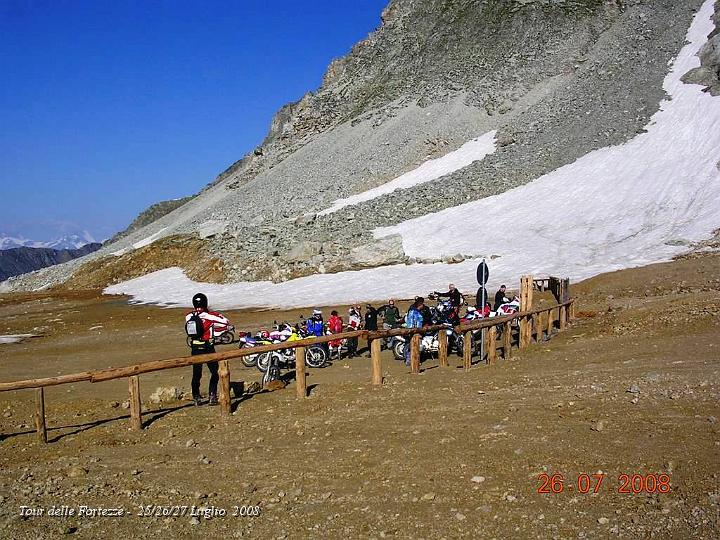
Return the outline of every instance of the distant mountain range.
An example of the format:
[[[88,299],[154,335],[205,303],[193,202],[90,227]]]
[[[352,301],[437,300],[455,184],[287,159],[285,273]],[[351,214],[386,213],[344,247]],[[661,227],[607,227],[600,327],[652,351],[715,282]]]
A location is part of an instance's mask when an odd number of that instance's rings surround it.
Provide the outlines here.
[[[89,254],[99,249],[102,244],[98,243],[87,243],[76,249],[55,249],[48,247],[29,247],[25,246],[0,249],[0,281],[4,281],[10,277],[15,276],[58,264]]]
[[[0,250],[4,250],[23,247],[34,248],[48,248],[56,250],[76,250],[88,244],[96,243],[96,241],[86,230],[79,234],[70,234],[51,241],[39,241],[31,240],[21,237],[14,237],[0,233]]]

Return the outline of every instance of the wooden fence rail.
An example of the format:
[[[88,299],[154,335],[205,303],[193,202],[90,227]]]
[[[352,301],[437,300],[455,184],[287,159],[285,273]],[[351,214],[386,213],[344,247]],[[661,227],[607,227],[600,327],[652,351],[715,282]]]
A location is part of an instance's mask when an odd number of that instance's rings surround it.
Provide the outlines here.
[[[422,335],[430,332],[439,331],[439,362],[442,367],[449,367],[447,335],[444,331],[452,327],[445,324],[410,329],[402,328],[379,331],[362,330],[217,353],[152,361],[124,367],[89,371],[59,376],[0,383],[0,392],[34,388],[36,392],[35,422],[39,440],[46,441],[44,387],[88,381],[94,383],[128,377],[130,401],[130,424],[133,429],[142,429],[139,375],[146,373],[215,361],[219,361],[219,401],[221,414],[228,417],[231,411],[230,380],[229,360],[284,349],[295,349],[296,385],[298,398],[307,397],[305,362],[305,352],[308,347],[346,338],[361,338],[369,340],[371,356],[371,381],[373,385],[382,385],[381,340],[395,336],[405,336],[411,347],[410,355],[411,373],[420,373],[420,343]],[[502,327],[502,341],[503,359],[511,358],[512,334],[512,322],[517,321],[520,328],[518,343],[519,348],[525,348],[535,335],[535,341],[542,341],[544,331],[549,338],[553,330],[555,320],[559,330],[563,330],[570,319],[574,318],[574,298],[555,305],[536,308],[501,317],[496,317],[459,325],[453,328],[456,333],[464,336],[463,366],[466,371],[471,368],[473,351],[472,335],[475,330],[489,329],[487,340],[487,364],[494,364],[497,358],[497,328]],[[542,316],[547,316],[546,325],[541,323]]]

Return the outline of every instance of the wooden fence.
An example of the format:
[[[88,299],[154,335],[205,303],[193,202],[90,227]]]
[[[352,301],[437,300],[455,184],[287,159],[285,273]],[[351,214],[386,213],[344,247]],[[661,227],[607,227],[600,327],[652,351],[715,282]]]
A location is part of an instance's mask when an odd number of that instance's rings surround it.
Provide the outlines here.
[[[94,383],[128,377],[129,386],[130,422],[132,429],[142,430],[142,412],[139,379],[140,374],[215,361],[219,361],[219,410],[223,416],[231,415],[230,376],[229,361],[246,356],[284,349],[294,348],[297,398],[305,398],[307,394],[305,360],[306,347],[344,338],[361,338],[369,340],[371,357],[371,380],[373,385],[382,385],[381,340],[394,336],[404,336],[410,339],[411,351],[410,355],[411,373],[420,373],[420,343],[422,334],[449,328],[446,324],[413,329],[400,328],[383,331],[357,331],[204,355],[166,359],[117,368],[111,368],[52,377],[0,383],[0,392],[35,388],[36,396],[35,424],[39,441],[47,442],[44,391],[44,387],[87,381]],[[519,328],[517,345],[520,350],[526,347],[534,340],[540,342],[546,335],[548,339],[556,326],[561,331],[574,316],[576,300],[572,299],[555,305],[522,311],[512,315],[481,320],[455,327],[456,332],[463,335],[463,366],[466,371],[470,369],[473,355],[473,332],[487,328],[486,351],[486,363],[495,364],[500,348],[504,359],[511,358],[512,338],[512,325],[516,320]],[[447,333],[441,330],[438,335],[439,343],[438,357],[441,366],[449,367]],[[501,341],[498,345],[498,327],[502,327]],[[532,288],[532,278],[525,282]]]

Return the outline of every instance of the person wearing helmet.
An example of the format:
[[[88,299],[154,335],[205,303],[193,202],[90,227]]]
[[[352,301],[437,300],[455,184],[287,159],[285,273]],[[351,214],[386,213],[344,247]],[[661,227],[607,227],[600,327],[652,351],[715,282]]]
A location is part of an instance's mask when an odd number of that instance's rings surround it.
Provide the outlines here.
[[[322,337],[324,333],[324,323],[322,313],[319,309],[314,309],[311,318],[306,321],[306,329],[309,335],[318,337]]]
[[[215,353],[213,325],[216,323],[229,324],[228,320],[219,313],[208,310],[208,298],[202,293],[198,293],[192,297],[193,310],[186,315],[186,330],[189,324],[197,322],[197,329],[191,339],[191,352],[192,356]],[[206,364],[210,372],[209,390],[209,405],[218,405],[217,389],[219,377],[219,365],[217,361],[206,362]],[[192,365],[192,376],[191,385],[192,395],[195,405],[200,405],[202,401],[200,390],[200,384],[202,376],[202,363]]]

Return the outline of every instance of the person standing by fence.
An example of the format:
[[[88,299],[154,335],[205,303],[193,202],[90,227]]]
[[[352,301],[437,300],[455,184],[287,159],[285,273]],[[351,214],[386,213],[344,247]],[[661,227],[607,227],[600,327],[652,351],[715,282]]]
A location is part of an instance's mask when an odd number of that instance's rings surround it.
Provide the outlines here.
[[[355,331],[359,330],[362,324],[362,320],[360,306],[356,305],[357,306],[351,306],[348,311],[348,318],[347,331]],[[348,338],[348,358],[352,358],[357,355],[358,343],[358,337]]]
[[[378,309],[378,314],[382,316],[384,320],[383,324],[383,328],[386,330],[397,327],[401,319],[399,310],[395,304],[393,299],[390,299],[387,304]]]
[[[370,304],[366,304],[366,311],[364,319],[364,329],[370,331],[377,331],[378,327],[377,319],[378,315],[378,311]],[[370,339],[368,339],[367,344],[368,351],[366,356],[370,358]]]
[[[333,310],[329,319],[328,320],[328,329],[329,333],[333,334],[337,334],[342,332],[343,328],[343,322],[337,311]],[[337,353],[337,358],[339,361],[341,350],[342,340],[334,340],[329,342],[329,344],[331,355],[334,349]]]
[[[424,299],[421,297],[417,297],[415,301],[411,306],[408,311],[405,318],[405,326],[408,328],[420,328],[424,325],[422,311],[424,307]],[[406,336],[405,346],[404,351],[405,365],[410,367],[411,345],[411,336]]]
[[[494,299],[494,306],[492,310],[497,311],[502,304],[507,302],[508,300],[505,295],[506,295],[506,286],[503,284],[496,293]]]
[[[226,325],[230,322],[219,313],[208,310],[208,298],[202,293],[198,293],[192,297],[193,310],[185,316],[186,332],[190,338],[191,356],[215,353],[213,324],[217,323]],[[217,389],[219,377],[218,373],[219,365],[217,361],[206,362],[211,375],[208,388],[209,400],[209,405],[218,405]],[[192,369],[191,391],[195,405],[201,405],[200,383],[202,376],[202,364],[193,364]]]
[[[312,315],[306,322],[306,330],[310,336],[321,337],[324,335],[324,323],[322,313],[318,308],[312,311]]]

